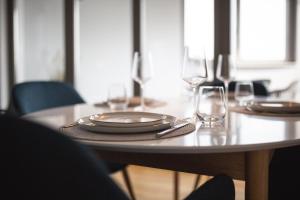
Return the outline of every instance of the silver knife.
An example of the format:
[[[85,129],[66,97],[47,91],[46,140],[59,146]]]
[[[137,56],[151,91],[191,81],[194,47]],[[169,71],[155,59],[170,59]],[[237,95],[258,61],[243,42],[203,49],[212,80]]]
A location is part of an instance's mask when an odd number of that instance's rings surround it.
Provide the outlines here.
[[[183,127],[189,124],[189,122],[182,122],[184,123],[180,123],[176,125],[169,129],[156,133],[156,138],[159,138],[178,129]]]

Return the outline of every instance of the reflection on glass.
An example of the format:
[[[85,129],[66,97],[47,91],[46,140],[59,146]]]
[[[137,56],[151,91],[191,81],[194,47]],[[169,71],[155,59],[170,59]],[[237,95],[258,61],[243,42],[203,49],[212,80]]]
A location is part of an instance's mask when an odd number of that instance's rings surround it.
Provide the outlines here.
[[[206,146],[217,146],[221,145],[222,146],[228,144],[228,133],[227,133],[224,125],[220,125],[220,126],[209,127],[205,126],[199,126],[195,135],[197,143],[197,145]]]
[[[215,145],[222,146],[226,144],[226,135],[212,135],[211,138],[212,145]]]

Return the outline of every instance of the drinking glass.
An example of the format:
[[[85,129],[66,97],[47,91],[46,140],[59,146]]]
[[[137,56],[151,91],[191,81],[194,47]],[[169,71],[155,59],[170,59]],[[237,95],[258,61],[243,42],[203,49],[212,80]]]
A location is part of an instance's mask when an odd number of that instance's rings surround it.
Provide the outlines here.
[[[110,109],[115,111],[118,110],[126,110],[128,105],[128,99],[126,89],[124,85],[122,84],[116,83],[118,84],[113,84],[109,87],[107,101],[110,108]]]
[[[189,55],[189,51],[187,47],[185,47],[184,52],[183,62],[182,69],[182,78],[185,82],[189,84],[190,88],[192,88],[193,92],[193,120],[197,119],[196,111],[197,95],[197,89],[199,85],[206,81],[208,76],[207,69],[207,61],[206,57],[204,53],[198,57],[193,58]]]
[[[229,54],[220,54],[218,55],[217,66],[216,75],[218,79],[224,82],[225,90],[225,95],[226,107],[228,103],[228,89],[230,81],[234,80],[236,75],[236,67],[235,60],[233,56]]]
[[[234,97],[235,95],[235,100],[237,101],[240,106],[247,106],[254,98],[254,92],[253,83],[250,81],[245,81],[241,82],[237,82],[236,84],[235,91]]]
[[[133,60],[133,64],[131,74],[132,79],[138,83],[140,87],[140,100],[141,105],[140,106],[143,111],[145,109],[144,94],[144,87],[147,82],[153,77],[153,69],[152,56],[150,52],[146,54],[144,55],[146,56],[141,56],[139,52],[135,52],[134,55]]]
[[[197,114],[202,120],[202,125],[206,127],[213,127],[217,125],[223,125],[224,120],[226,115],[226,107],[225,103],[224,90],[222,86],[201,86],[200,89],[199,93],[199,97],[200,101],[198,102],[197,109]]]

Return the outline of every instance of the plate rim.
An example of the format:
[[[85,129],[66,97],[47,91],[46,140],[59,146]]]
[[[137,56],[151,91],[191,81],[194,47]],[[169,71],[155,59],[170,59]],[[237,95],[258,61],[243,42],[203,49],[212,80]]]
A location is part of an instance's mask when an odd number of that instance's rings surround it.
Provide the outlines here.
[[[124,111],[122,112],[107,112],[91,115],[89,116],[89,120],[95,124],[98,125],[110,127],[121,127],[119,128],[128,127],[136,127],[149,126],[157,124],[160,124],[165,120],[169,118],[174,117],[169,115],[159,113],[145,112],[128,111]],[[138,115],[152,115],[157,116],[157,119],[160,115],[161,118],[158,119],[146,122],[129,122],[125,123],[121,122],[114,122],[102,121],[93,119],[94,116],[99,115],[99,116],[104,115],[123,115],[121,114]],[[163,117],[164,115],[165,117],[164,119]]]
[[[256,101],[246,107],[248,107],[253,110],[257,111],[272,112],[276,112],[293,113],[299,113],[300,111],[300,104],[299,102],[291,101]],[[276,107],[274,106],[264,106],[260,104],[269,104],[267,103],[272,104],[281,104],[283,105],[289,103],[295,104],[298,105],[293,107],[289,106]]]
[[[143,133],[160,130],[167,129],[167,128],[172,126],[176,119],[176,117],[171,116],[173,119],[173,121],[168,121],[165,123],[157,124],[152,126],[148,126],[130,127],[116,127],[102,126],[98,126],[92,122],[89,122],[94,125],[90,125],[92,126],[79,122],[81,120],[85,121],[89,120],[89,116],[85,116],[87,117],[81,117],[78,121],[78,127],[88,131],[102,133],[110,133],[123,134],[130,133],[134,134],[139,133]],[[104,129],[107,131],[101,130],[97,130],[97,128]],[[153,126],[158,128],[155,129],[155,127],[153,130]],[[148,130],[143,130],[143,129],[147,129]],[[152,131],[151,129],[152,127]]]

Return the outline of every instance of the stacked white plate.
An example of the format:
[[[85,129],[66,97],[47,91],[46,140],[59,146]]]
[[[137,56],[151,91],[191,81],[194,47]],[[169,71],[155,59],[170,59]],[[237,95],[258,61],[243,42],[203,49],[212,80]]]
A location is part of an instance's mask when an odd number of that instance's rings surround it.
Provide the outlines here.
[[[81,128],[89,131],[107,133],[138,133],[147,132],[158,131],[170,128],[174,123],[176,118],[172,116],[163,114],[144,112],[113,112],[107,113],[97,114],[85,117],[78,120],[78,124]]]
[[[287,101],[257,101],[259,102],[254,102],[246,108],[253,111],[261,112],[278,113],[278,114],[282,113],[287,114],[285,113],[296,114],[300,114],[300,103]]]

